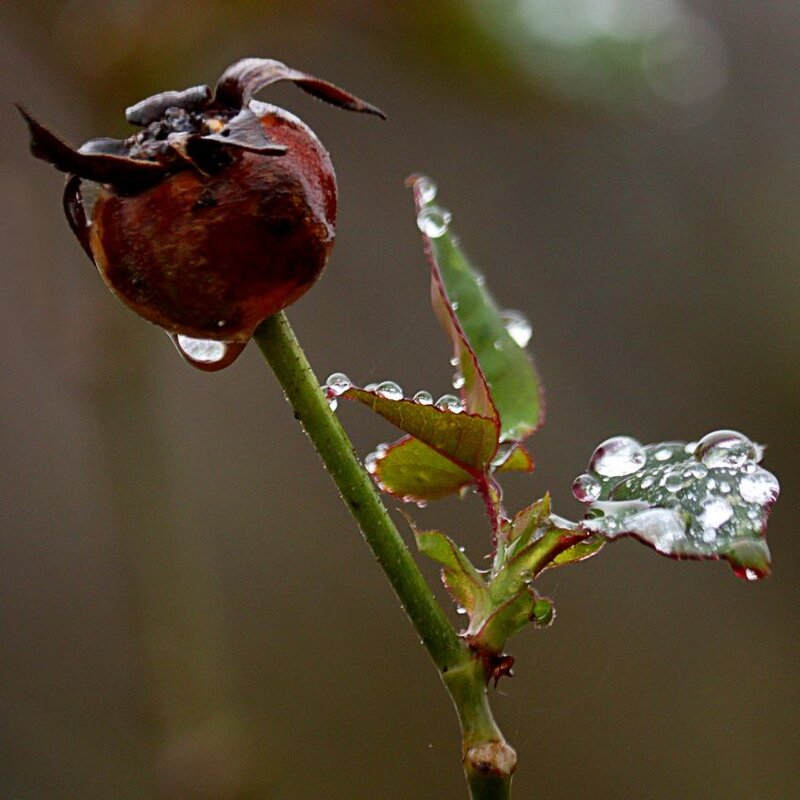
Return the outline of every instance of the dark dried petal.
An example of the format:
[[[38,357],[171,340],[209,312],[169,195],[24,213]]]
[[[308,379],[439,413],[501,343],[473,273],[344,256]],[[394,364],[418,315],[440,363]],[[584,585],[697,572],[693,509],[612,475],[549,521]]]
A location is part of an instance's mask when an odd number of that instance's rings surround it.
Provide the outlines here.
[[[31,138],[31,151],[34,156],[54,165],[58,170],[101,183],[108,183],[125,190],[135,190],[156,183],[167,174],[167,169],[162,165],[155,162],[137,160],[105,153],[81,152],[72,148],[31,117],[22,106],[16,105],[29,127]]]
[[[284,146],[275,144],[267,137],[258,117],[251,110],[245,108],[225,125],[220,132],[200,137],[201,141],[214,143],[218,145],[236,147],[252,152],[268,155],[283,155],[288,149]]]
[[[94,260],[89,241],[89,228],[85,212],[81,190],[81,178],[75,174],[67,176],[63,196],[63,208],[69,224],[84,250],[92,261]]]
[[[247,106],[256,93],[267,86],[282,80],[289,80],[319,99],[348,110],[374,114],[385,119],[385,114],[378,108],[358,98],[333,84],[303,72],[297,71],[278,61],[270,59],[247,58],[239,61],[227,68],[218,81],[215,91],[214,102],[218,105],[236,108]]]
[[[128,122],[132,124],[144,127],[161,118],[168,108],[175,107],[191,111],[201,110],[208,106],[212,97],[211,89],[206,85],[201,85],[178,91],[166,91],[147,98],[126,109],[125,115]]]

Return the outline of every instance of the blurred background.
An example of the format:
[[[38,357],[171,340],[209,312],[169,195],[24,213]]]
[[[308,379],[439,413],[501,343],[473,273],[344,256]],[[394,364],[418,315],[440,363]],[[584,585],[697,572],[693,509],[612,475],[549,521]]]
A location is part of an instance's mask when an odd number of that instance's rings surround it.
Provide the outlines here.
[[[788,798],[798,791],[798,585],[800,334],[798,88],[800,9],[796,3],[658,0],[262,1],[32,0],[0,4],[0,99],[9,124],[0,143],[2,510],[0,606],[0,796],[11,800],[464,798],[456,720],[433,669],[254,346],[228,370],[208,375],[185,366],[165,336],[112,299],[70,233],[60,209],[61,175],[28,155],[25,127],[9,104],[16,99],[75,145],[96,135],[127,136],[123,108],[155,91],[213,82],[225,66],[243,55],[273,57],[342,85],[386,110],[388,123],[323,106],[290,85],[260,95],[301,115],[319,133],[337,165],[340,193],[339,236],[327,274],[289,314],[321,379],[339,369],[362,384],[385,378],[439,395],[450,387],[449,351],[428,307],[428,276],[405,177],[414,170],[431,174],[472,259],[485,271],[498,302],[525,311],[533,325],[532,347],[547,388],[547,424],[531,443],[538,471],[504,480],[511,511],[551,490],[560,515],[580,513],[569,487],[599,441],[620,432],[650,442],[735,427],[769,446],[765,463],[784,485],[769,528],[775,575],[762,583],[744,584],[724,564],[671,562],[628,540],[590,561],[546,577],[541,587],[557,600],[558,622],[548,631],[525,630],[511,642],[517,675],[492,692],[500,723],[520,754],[515,798]],[[476,498],[413,512],[422,524],[442,526],[480,560],[488,535]],[[338,412],[362,455],[395,433],[359,407]]]

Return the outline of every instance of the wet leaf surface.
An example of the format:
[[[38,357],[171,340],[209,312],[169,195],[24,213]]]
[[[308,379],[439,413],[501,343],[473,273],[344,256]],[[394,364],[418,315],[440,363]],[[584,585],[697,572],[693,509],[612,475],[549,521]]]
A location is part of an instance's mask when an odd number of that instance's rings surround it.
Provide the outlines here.
[[[727,560],[738,576],[750,580],[764,577],[770,573],[770,552],[764,537],[770,509],[780,493],[777,478],[758,464],[764,450],[736,431],[716,431],[693,443],[669,442],[643,446],[628,437],[614,437],[601,444],[593,455],[587,472],[577,478],[573,486],[575,496],[587,504],[587,517],[581,524],[582,529],[613,539],[623,536],[633,536],[663,554],[675,558]]]

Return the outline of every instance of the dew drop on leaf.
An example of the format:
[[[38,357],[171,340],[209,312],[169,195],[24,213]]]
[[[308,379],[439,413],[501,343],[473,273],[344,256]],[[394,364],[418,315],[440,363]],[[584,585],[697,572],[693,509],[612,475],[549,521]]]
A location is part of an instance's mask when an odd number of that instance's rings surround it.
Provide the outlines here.
[[[337,397],[352,387],[352,382],[344,373],[336,372],[329,375],[323,387],[329,397]]]
[[[452,382],[453,388],[459,390],[464,387],[466,382],[465,377],[462,373],[457,372],[453,375]]]
[[[438,399],[435,404],[437,408],[443,411],[447,411],[458,414],[464,411],[464,406],[460,399],[454,395],[450,394],[445,394]]]
[[[412,398],[414,402],[420,405],[433,405],[433,398],[431,394],[427,391],[421,390],[416,393]]]
[[[418,191],[423,204],[427,204],[433,201],[437,194],[437,186],[433,180],[426,176],[419,176],[416,181],[415,185]]]
[[[449,211],[438,206],[427,206],[421,210],[417,216],[417,226],[422,233],[431,238],[439,238],[443,236],[447,233],[449,225],[452,219],[452,215]]]
[[[773,474],[762,468],[757,468],[753,473],[743,475],[739,484],[739,491],[744,501],[762,504],[774,502],[778,497],[780,490],[779,482]]]
[[[664,487],[670,492],[674,493],[679,491],[683,488],[684,480],[681,474],[677,472],[672,472],[664,477]]]
[[[375,386],[374,393],[385,399],[392,400],[401,400],[403,397],[403,390],[398,384],[392,381],[383,381]]]
[[[521,312],[514,310],[503,310],[499,315],[508,334],[517,345],[522,348],[526,347],[530,340],[532,335],[532,327],[530,322]]]
[[[604,477],[619,477],[635,473],[644,466],[646,459],[645,453],[640,443],[631,437],[623,436],[617,436],[606,440],[597,447],[590,460],[589,469]]]
[[[727,522],[733,516],[733,509],[730,503],[722,497],[708,497],[701,505],[698,520],[704,528],[711,528],[715,529]]]
[[[574,481],[572,487],[572,491],[575,498],[580,502],[593,502],[599,497],[602,489],[600,482],[592,475],[584,473],[578,476]]]
[[[731,430],[718,430],[705,435],[698,443],[694,453],[695,458],[709,468],[730,468],[737,469],[743,466],[747,461],[758,461],[758,451],[754,443],[741,433]]]

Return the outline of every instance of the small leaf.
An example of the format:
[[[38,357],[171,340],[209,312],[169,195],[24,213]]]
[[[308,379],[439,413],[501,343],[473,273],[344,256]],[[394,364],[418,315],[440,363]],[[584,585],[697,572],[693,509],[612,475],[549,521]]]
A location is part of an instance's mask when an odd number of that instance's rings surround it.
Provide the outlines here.
[[[481,614],[486,605],[487,597],[486,585],[480,575],[466,556],[449,537],[436,530],[419,531],[412,521],[412,526],[419,551],[425,555],[443,565],[442,574],[443,583],[459,607],[463,608],[471,617]]]
[[[458,364],[465,381],[463,390],[468,410],[488,417],[493,406],[499,415],[501,426],[500,441],[520,441],[535,431],[542,421],[542,408],[538,376],[529,357],[508,331],[512,329],[506,322],[486,289],[483,277],[471,267],[449,227],[450,213],[434,205],[435,191],[429,191],[432,184],[428,179],[417,177],[411,179],[418,213],[418,225],[424,236],[426,254],[430,262],[432,275],[432,297],[436,314],[453,344]]]
[[[472,639],[481,647],[493,653],[500,653],[503,649],[507,640],[533,619],[537,599],[533,590],[527,587],[523,587],[502,603],[496,606],[486,619],[474,633],[470,633]]]
[[[424,503],[449,496],[474,482],[474,476],[417,439],[409,436],[399,440],[373,458],[368,457],[367,462],[368,469],[377,481],[380,488],[408,502]]]
[[[422,405],[407,399],[396,400],[385,398],[374,392],[354,387],[344,392],[342,396],[359,401],[404,431],[466,470],[475,473],[483,473],[491,462],[497,449],[497,421],[466,413],[455,413],[430,405]]]
[[[516,544],[517,549],[523,548],[529,544],[534,533],[549,522],[551,507],[549,492],[544,497],[518,512],[508,526],[507,535],[507,542]]]
[[[511,471],[526,472],[533,472],[535,464],[532,457],[525,448],[518,444],[508,448],[508,445],[501,446],[507,449],[502,456],[496,455],[494,461],[492,462],[496,472],[507,472]]]
[[[770,555],[764,536],[770,510],[780,491],[776,477],[758,465],[764,450],[739,433],[732,431],[717,431],[707,435],[697,443],[668,442],[643,447],[628,437],[614,437],[598,447],[592,458],[589,471],[576,480],[573,489],[577,497],[588,502],[587,517],[581,525],[584,530],[612,539],[622,536],[633,536],[663,554],[675,558],[727,560],[738,576],[751,580],[764,577],[770,573]]]
[[[555,557],[547,566],[547,568],[564,566],[583,561],[597,554],[605,544],[606,540],[601,536],[597,535],[591,536],[571,546]]]

